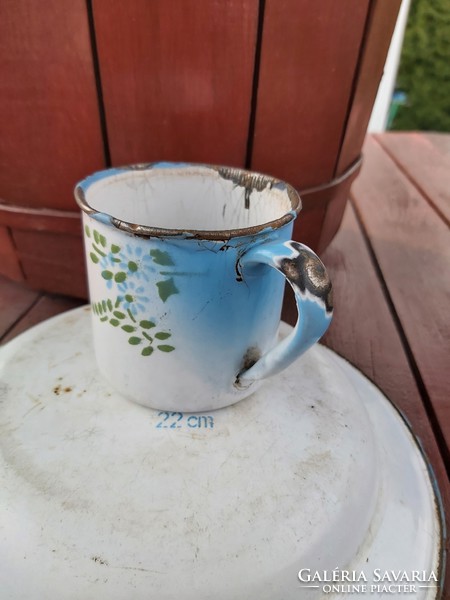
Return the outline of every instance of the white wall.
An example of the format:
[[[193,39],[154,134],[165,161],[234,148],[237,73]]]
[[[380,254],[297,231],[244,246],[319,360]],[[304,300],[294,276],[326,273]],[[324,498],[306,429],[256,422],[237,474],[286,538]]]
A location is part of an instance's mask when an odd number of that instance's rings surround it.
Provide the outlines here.
[[[368,132],[381,132],[385,130],[388,116],[389,109],[395,85],[403,41],[410,4],[410,0],[403,0],[400,9],[399,14],[384,68],[384,72],[377,95],[369,123]]]

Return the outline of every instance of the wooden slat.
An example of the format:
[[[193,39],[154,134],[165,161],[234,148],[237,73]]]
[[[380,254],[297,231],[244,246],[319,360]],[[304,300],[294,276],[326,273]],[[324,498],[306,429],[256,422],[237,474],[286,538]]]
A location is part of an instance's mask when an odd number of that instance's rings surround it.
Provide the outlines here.
[[[448,133],[426,132],[421,132],[422,137],[427,140],[449,160],[450,160],[450,137]]]
[[[326,248],[338,229],[341,221],[351,184],[359,172],[362,160],[358,160],[342,177],[333,179],[330,183],[300,191],[302,206],[301,212],[295,221],[293,235],[294,239],[299,240],[317,252]]]
[[[87,174],[103,166],[103,150],[99,122],[99,116],[85,0],[74,0],[67,2],[48,0],[44,3],[33,0],[3,0],[0,23],[0,197],[3,202],[25,206],[46,207],[73,210],[75,206],[72,190],[75,182]]]
[[[0,225],[5,225],[11,228],[32,231],[48,231],[53,233],[57,233],[77,235],[81,236],[82,229],[81,222],[81,210],[73,211],[54,210],[42,208],[30,208],[8,205],[0,203]]]
[[[23,274],[12,239],[9,228],[0,225],[0,274],[4,275],[16,281],[23,281]]]
[[[36,303],[22,319],[18,321],[15,325],[2,340],[2,343],[5,343],[31,327],[45,320],[69,310],[77,307],[85,303],[79,300],[53,295],[46,295],[38,299]]]
[[[450,446],[450,406],[449,400],[450,380],[450,322],[449,317],[450,295],[450,233],[449,229],[411,182],[403,174],[379,144],[370,137],[365,146],[366,159],[371,168],[364,169],[354,184],[352,194],[356,207],[369,238],[400,321],[435,412],[443,431],[448,449]]]
[[[436,474],[446,514],[448,531],[450,523],[450,487],[443,460],[413,375],[410,368],[397,330],[372,263],[360,229],[355,218],[352,207],[348,204],[341,229],[322,257],[333,281],[335,310],[333,321],[324,339],[325,344],[354,364],[383,390],[387,396],[407,417],[415,434],[419,438]],[[450,569],[447,569],[445,589],[450,590]],[[449,545],[447,540],[447,553]]]
[[[443,152],[439,143],[439,136],[448,142],[448,136],[442,134],[426,135],[416,132],[411,133],[390,133],[376,136],[377,140],[404,173],[414,184],[446,222],[450,226],[450,143],[448,152]]]
[[[54,292],[83,298],[87,297],[87,291],[85,271],[85,264],[82,240],[80,236],[54,234],[50,232],[41,232],[13,230],[13,237],[25,276],[28,284],[37,289],[50,290]]]
[[[307,0],[266,0],[265,9],[253,150],[251,165],[253,169],[274,174],[300,188],[327,182],[333,177],[352,89],[353,80],[363,36],[369,2],[365,0],[347,0],[340,2],[325,0],[314,2]]]
[[[343,173],[358,156],[363,143],[379,84],[383,73],[383,69],[400,6],[402,0],[371,0],[371,8],[367,28],[367,32],[362,50],[353,94],[346,127],[338,162],[336,168],[336,174]],[[348,21],[353,24],[353,15]],[[348,18],[348,11],[344,16]],[[335,4],[342,6],[340,2]]]
[[[39,294],[18,283],[10,281],[0,275],[0,341],[5,334],[22,316],[32,305],[38,299]]]
[[[335,311],[332,324],[323,341],[327,345],[346,358],[379,386],[394,403],[411,417],[416,433],[430,435],[427,419],[423,420],[423,409],[415,416],[416,410],[410,410],[416,404],[421,403],[416,384],[409,368],[405,353],[373,266],[361,232],[358,226],[352,207],[348,204],[343,224],[336,238],[322,256],[333,282]]]
[[[344,213],[351,186],[353,182],[358,175],[360,171],[362,163],[362,156],[360,156],[346,171],[332,180],[341,182],[335,188],[334,193],[327,206],[327,209],[320,233],[320,241],[318,247],[318,251],[320,252],[327,247],[339,229]]]
[[[315,207],[313,206],[302,208],[302,210],[294,223],[293,239],[299,241],[316,251],[318,247],[320,238],[320,234],[326,213],[326,205],[320,204]]]
[[[139,161],[170,160],[204,161],[237,165],[244,165],[249,122],[258,12],[258,0],[228,0],[220,3],[207,0],[128,0],[94,0],[93,5],[111,155],[114,165]]]

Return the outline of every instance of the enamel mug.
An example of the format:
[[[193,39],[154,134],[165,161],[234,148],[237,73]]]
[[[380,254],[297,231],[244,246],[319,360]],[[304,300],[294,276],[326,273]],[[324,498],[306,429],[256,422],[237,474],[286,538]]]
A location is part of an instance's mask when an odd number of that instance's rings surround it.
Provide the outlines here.
[[[121,394],[143,405],[162,410],[205,411],[230,405],[253,393],[263,379],[282,371],[321,337],[329,326],[332,314],[332,294],[330,281],[323,264],[309,248],[291,239],[293,223],[301,207],[299,196],[291,186],[271,177],[234,168],[180,163],[155,163],[108,169],[89,176],[76,186],[75,197],[82,210],[95,354],[100,372]],[[279,343],[278,335],[285,280],[293,287],[299,314],[297,323],[291,334]]]

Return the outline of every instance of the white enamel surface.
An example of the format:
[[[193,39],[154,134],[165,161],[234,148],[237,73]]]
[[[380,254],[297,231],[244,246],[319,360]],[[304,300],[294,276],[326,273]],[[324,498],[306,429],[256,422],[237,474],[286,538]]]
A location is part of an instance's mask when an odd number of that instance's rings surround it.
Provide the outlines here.
[[[299,200],[294,190],[287,185],[269,177],[236,169],[179,163],[159,163],[109,169],[95,173],[78,184],[75,195],[83,211],[86,258],[93,318],[94,346],[99,370],[120,393],[143,405],[172,411],[180,406],[191,411],[218,409],[235,403],[256,390],[261,379],[286,367],[321,336],[329,325],[331,314],[323,301],[318,311],[302,301],[300,324],[312,327],[298,327],[290,342],[277,349],[276,345],[285,281],[281,272],[290,280],[277,261],[291,256],[282,244],[290,238]],[[260,264],[244,270],[242,261],[248,252],[262,245],[273,258],[270,270]],[[240,376],[259,364],[258,376],[243,381]],[[159,229],[141,232],[145,226]],[[245,228],[259,226],[257,232]],[[131,228],[123,221],[137,224]]]
[[[319,590],[301,588],[297,576],[299,569],[367,568],[425,570],[436,568],[439,526],[434,510],[434,498],[426,467],[409,432],[393,408],[375,387],[335,354],[316,345],[291,368],[269,381],[254,395],[232,407],[204,415],[163,415],[124,400],[97,374],[91,342],[89,309],[82,308],[51,320],[25,333],[0,351],[2,398],[0,413],[1,476],[0,553],[0,582],[3,600],[146,599],[291,600],[321,598]],[[422,590],[415,599],[435,598],[435,590]]]
[[[90,237],[84,237],[91,304],[109,300],[114,307],[118,298],[141,289],[140,295],[148,299],[135,316],[137,322],[148,319],[157,325],[146,333],[169,332],[168,342],[176,349],[168,353],[154,350],[150,357],[141,355],[145,340],[137,346],[128,344],[129,337],[122,328],[100,320],[99,315],[92,314],[94,346],[99,369],[120,393],[143,405],[166,410],[175,410],[181,406],[186,410],[195,411],[221,408],[239,401],[258,387],[258,381],[243,389],[235,386],[235,382],[249,348],[257,348],[261,356],[275,346],[279,326],[285,278],[273,269],[244,276],[244,281],[236,281],[236,263],[240,253],[253,245],[253,238],[244,238],[238,242],[207,242],[200,240],[142,239],[97,222],[83,213],[83,223],[91,229]],[[129,257],[134,258],[141,250],[140,261],[156,250],[167,254],[173,264],[166,266],[152,263],[146,271],[129,274],[126,284],[135,287],[124,289],[114,283],[109,288],[101,270],[111,267],[104,257],[96,264],[91,259],[94,230],[107,239],[105,254],[113,244],[124,249],[124,270]],[[172,280],[177,291],[164,301],[157,295],[158,283],[168,279]],[[290,236],[291,223],[284,230],[260,235],[265,242],[269,236]],[[118,308],[126,315],[126,303],[122,302]],[[163,342],[153,341],[153,348]],[[216,344],[211,347],[212,338]]]
[[[249,208],[245,207],[245,188],[221,176],[217,170],[199,166],[190,166],[181,168],[156,168],[140,171],[129,171],[100,180],[92,184],[86,192],[86,201],[92,208],[123,221],[159,228],[186,230],[221,230],[238,229],[261,225],[280,218],[292,210],[291,202],[286,191],[268,186],[260,191],[254,189],[249,196]]]

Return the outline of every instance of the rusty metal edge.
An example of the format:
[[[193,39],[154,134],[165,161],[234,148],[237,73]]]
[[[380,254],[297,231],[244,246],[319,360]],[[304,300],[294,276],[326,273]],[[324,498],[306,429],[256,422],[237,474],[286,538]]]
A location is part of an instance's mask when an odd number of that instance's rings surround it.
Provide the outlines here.
[[[110,224],[118,229],[135,236],[144,238],[157,237],[191,237],[201,240],[225,241],[237,237],[252,236],[267,229],[278,229],[295,219],[303,206],[299,194],[291,185],[272,176],[236,167],[187,162],[178,162],[170,163],[164,162],[164,166],[169,164],[175,168],[197,168],[208,169],[217,173],[221,178],[230,180],[245,189],[246,193],[255,190],[261,191],[265,186],[274,187],[284,186],[291,204],[291,210],[279,218],[259,225],[239,229],[221,230],[203,230],[162,228],[142,225],[121,220],[97,210],[90,206],[86,198],[85,188],[90,185],[89,176],[77,184],[74,191],[75,199],[81,210],[91,217],[109,221]],[[95,174],[104,177],[108,177],[110,173],[115,175],[119,169],[127,172],[151,170],[158,167],[161,163],[155,162],[124,165],[103,170]]]

